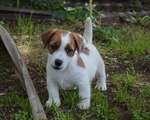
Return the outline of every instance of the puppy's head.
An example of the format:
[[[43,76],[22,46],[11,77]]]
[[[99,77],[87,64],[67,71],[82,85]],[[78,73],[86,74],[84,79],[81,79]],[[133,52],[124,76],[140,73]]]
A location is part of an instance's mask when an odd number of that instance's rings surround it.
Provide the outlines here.
[[[54,69],[59,70],[64,70],[68,65],[71,61],[73,59],[74,55],[78,53],[79,54],[83,49],[86,43],[83,37],[80,35],[76,33],[72,33],[68,31],[55,29],[54,29],[46,31],[42,35],[42,40],[45,47],[48,46],[49,55],[49,59],[48,59],[50,64]]]

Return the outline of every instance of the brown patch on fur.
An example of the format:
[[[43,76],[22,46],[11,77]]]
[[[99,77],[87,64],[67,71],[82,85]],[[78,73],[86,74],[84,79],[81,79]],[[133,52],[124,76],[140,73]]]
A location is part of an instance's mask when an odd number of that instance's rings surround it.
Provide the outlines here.
[[[82,45],[83,41],[83,38],[79,36],[80,35],[76,33],[72,33],[71,36],[72,39],[74,39],[76,47],[76,48],[79,54],[83,49],[83,43]]]
[[[48,45],[53,35],[56,33],[57,29],[51,29],[53,30],[48,30],[43,33],[42,36],[42,40],[45,48],[47,45]]]
[[[42,38],[45,48],[48,44],[48,49],[51,54],[55,51],[58,50],[59,46],[60,48],[61,42],[61,34],[66,34],[69,32],[64,30],[51,29],[53,30],[49,30],[43,33],[42,36]]]
[[[89,55],[90,51],[88,48],[84,48],[82,52],[83,53],[87,55]]]
[[[54,37],[50,42],[48,46],[48,49],[51,54],[57,50],[58,50],[59,46],[60,48],[61,43],[61,39],[57,39],[58,35],[57,37]]]
[[[73,39],[72,40],[71,38],[70,43],[67,44],[65,48],[65,50],[68,56],[70,57],[74,56],[75,50],[76,52],[76,47],[75,43]]]
[[[77,65],[83,68],[85,68],[85,65],[81,57],[79,56],[77,60]]]

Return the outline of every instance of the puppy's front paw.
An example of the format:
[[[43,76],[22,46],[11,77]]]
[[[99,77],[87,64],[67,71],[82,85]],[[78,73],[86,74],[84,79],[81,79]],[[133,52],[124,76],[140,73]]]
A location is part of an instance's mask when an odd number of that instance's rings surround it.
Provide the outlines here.
[[[96,88],[99,90],[106,91],[107,89],[106,83],[97,83],[95,87]]]
[[[77,104],[77,107],[82,110],[86,110],[90,108],[90,103],[82,102],[81,102]]]
[[[45,106],[46,104],[46,107],[50,107],[52,104],[54,100],[54,104],[56,104],[56,106],[60,106],[61,103],[59,99],[53,99],[55,100],[50,99],[46,102]]]
[[[47,106],[45,107],[50,107],[52,104],[52,99],[48,99],[50,100],[46,101],[45,105]]]

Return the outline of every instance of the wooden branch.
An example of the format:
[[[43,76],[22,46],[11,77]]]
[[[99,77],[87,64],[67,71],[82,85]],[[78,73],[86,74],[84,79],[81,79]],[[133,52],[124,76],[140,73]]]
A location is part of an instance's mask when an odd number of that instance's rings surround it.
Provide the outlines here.
[[[29,100],[32,110],[33,116],[35,120],[47,120],[47,118],[42,105],[39,98],[37,94],[34,86],[27,69],[25,64],[22,58],[14,41],[6,30],[1,26],[0,27],[0,35],[2,42],[3,42],[5,47],[6,47],[6,49],[10,56],[9,56],[11,59],[13,63],[13,65],[15,69],[15,71],[20,81],[26,92],[28,96]]]
[[[39,98],[37,94],[36,95],[36,91],[34,87],[33,82],[32,82],[26,67],[25,66],[24,62],[22,60],[22,67],[21,65],[24,75],[23,73],[23,77],[24,79],[27,92],[30,104],[32,107],[32,112],[35,120],[42,120],[40,119],[44,120],[42,119],[46,120],[47,119],[44,111]]]
[[[136,12],[106,12],[103,14],[101,14],[101,18],[109,18],[120,17],[133,16],[134,16],[138,13]],[[150,11],[141,11],[140,14],[141,16],[145,16],[146,15],[150,16]]]
[[[93,1],[93,5],[97,5],[94,7],[99,10],[99,9],[106,8],[127,8],[134,9],[132,8],[139,9],[144,9],[142,10],[149,9],[150,7],[150,5],[141,5],[133,4],[129,3],[131,4],[121,3],[102,3],[97,1]],[[88,3],[86,2],[74,2],[70,1],[72,2],[66,1],[66,6],[77,7],[75,6],[80,6],[81,7],[85,5],[85,3]]]
[[[0,18],[3,19],[12,20],[16,20],[18,19],[17,15],[16,14],[18,14],[18,16],[20,12],[22,14],[27,18],[29,18],[31,15],[32,13],[32,18],[35,20],[46,21],[50,21],[51,17],[52,19],[52,14],[50,12],[44,11],[34,10],[24,9],[8,8],[0,8],[1,13],[0,14]],[[138,13],[136,12],[105,12],[99,17],[104,18],[110,18],[121,17],[130,16],[134,16]],[[146,15],[150,16],[150,11],[142,11],[140,12],[141,16],[145,16]],[[13,13],[17,13],[15,14]]]
[[[115,3],[103,3],[105,4],[94,3],[96,4],[96,8],[133,8],[131,9],[135,8],[138,9],[136,8],[141,9],[143,9],[141,8],[145,9],[150,7],[150,5],[143,5],[129,4]]]
[[[1,13],[17,13],[28,14],[37,15],[48,16],[52,16],[52,14],[51,13],[47,11],[37,10],[27,9],[15,8],[5,7],[1,7],[0,9]]]

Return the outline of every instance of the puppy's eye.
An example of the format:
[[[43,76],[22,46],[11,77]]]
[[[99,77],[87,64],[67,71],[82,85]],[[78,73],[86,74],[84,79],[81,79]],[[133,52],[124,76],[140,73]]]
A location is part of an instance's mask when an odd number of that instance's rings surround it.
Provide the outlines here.
[[[68,48],[66,49],[66,53],[69,53],[73,51],[72,49]]]
[[[53,48],[51,49],[55,51],[57,48],[58,47],[54,44],[50,45],[50,47]]]

